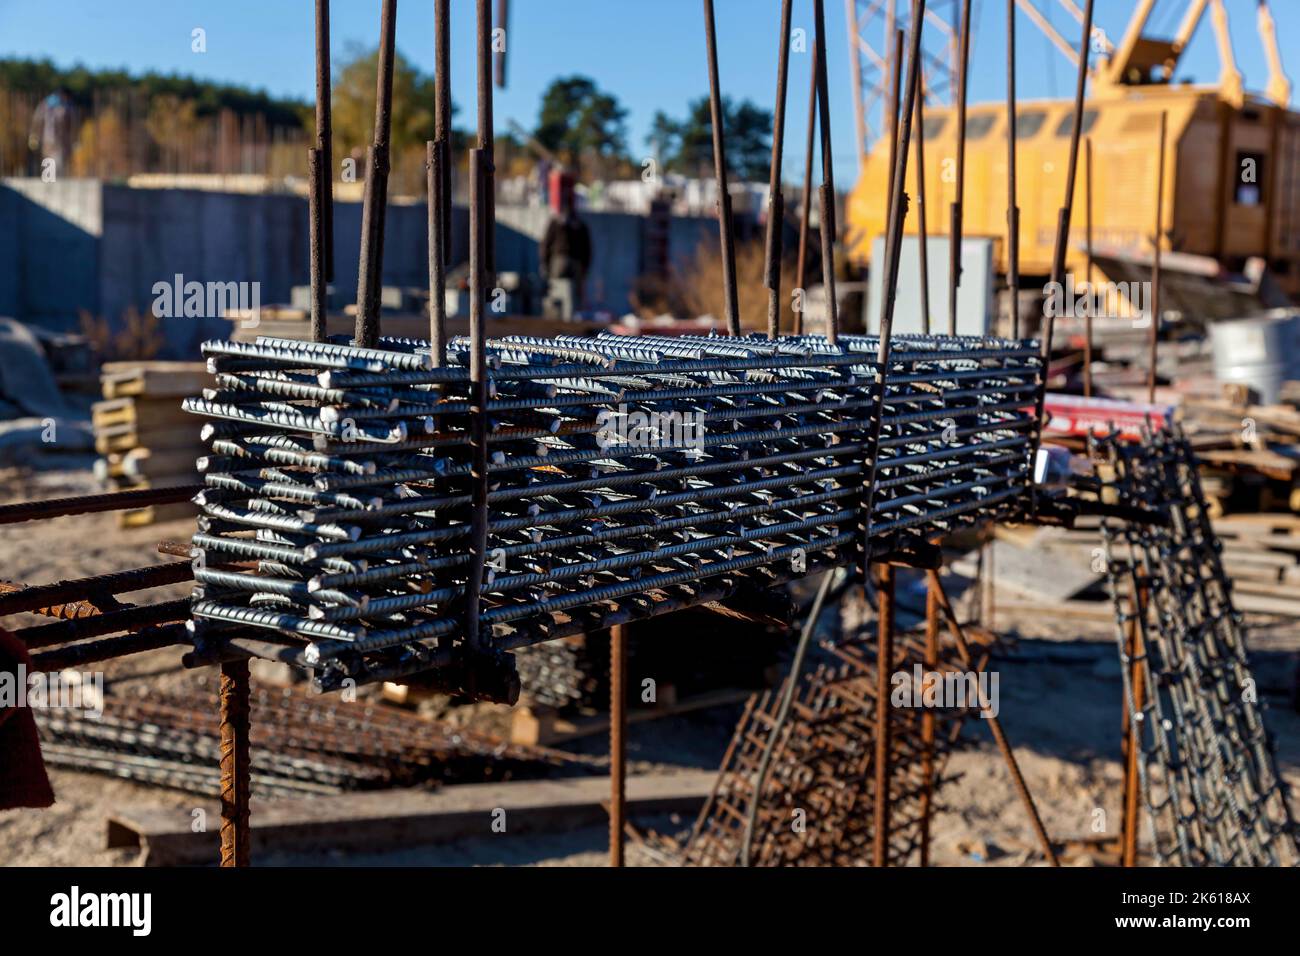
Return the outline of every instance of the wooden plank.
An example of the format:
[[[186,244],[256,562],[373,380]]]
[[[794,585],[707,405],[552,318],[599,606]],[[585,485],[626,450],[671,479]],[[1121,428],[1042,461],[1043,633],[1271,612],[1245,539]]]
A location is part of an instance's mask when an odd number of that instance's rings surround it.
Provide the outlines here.
[[[377,791],[295,800],[263,801],[253,797],[250,817],[253,859],[268,852],[299,853],[333,852],[376,853],[493,834],[494,811],[504,810],[507,833],[558,832],[602,824],[608,817],[601,803],[608,798],[609,782],[604,776],[447,786],[432,792],[422,788]],[[107,847],[141,847],[143,864],[165,866],[216,863],[220,838],[214,825],[196,834],[191,808],[153,809],[133,807],[112,812],[107,819]],[[627,779],[627,806],[630,814],[695,813],[712,790],[718,771],[692,771],[636,776]],[[220,818],[216,804],[202,807],[210,822]]]

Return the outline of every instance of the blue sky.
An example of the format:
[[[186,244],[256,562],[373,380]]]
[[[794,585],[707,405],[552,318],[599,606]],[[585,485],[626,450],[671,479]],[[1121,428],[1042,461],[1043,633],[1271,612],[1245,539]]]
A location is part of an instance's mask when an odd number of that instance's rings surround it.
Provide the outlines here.
[[[313,89],[312,0],[0,0],[0,56],[49,57],[59,64],[173,72],[262,88],[275,95],[309,98]],[[508,89],[497,92],[496,117],[502,128],[511,117],[529,127],[535,120],[541,91],[556,75],[588,74],[629,108],[630,149],[639,154],[655,110],[683,114],[686,102],[708,91],[701,0],[511,0]],[[775,95],[775,58],[780,5],[778,0],[716,0],[722,85],[726,94],[771,108]],[[856,171],[844,0],[827,0],[830,92],[838,183],[848,187]],[[1071,67],[1022,13],[1018,17],[1018,86],[1022,98],[1068,95],[1073,86]],[[978,13],[971,68],[971,102],[1002,98],[1005,55],[1003,0],[974,0]],[[473,124],[473,0],[453,0],[453,93],[462,127]],[[1263,89],[1268,72],[1255,29],[1255,0],[1227,0],[1237,59],[1250,90]],[[433,62],[433,0],[402,0],[398,6],[397,44],[402,53],[431,73]],[[352,42],[373,46],[377,40],[379,0],[333,0],[332,43],[336,57]],[[785,178],[800,177],[807,101],[807,59],[796,55],[793,59]],[[1285,65],[1300,88],[1300,1],[1273,0]],[[1217,56],[1208,14],[1180,67],[1179,75],[1210,83],[1218,76]],[[1133,0],[1096,0],[1097,21],[1117,42],[1127,21]],[[1055,0],[1038,0],[1060,31],[1074,41],[1079,28]],[[1185,0],[1161,0],[1154,23],[1174,22]],[[811,32],[811,1],[796,0],[794,22]],[[207,31],[207,53],[191,53],[191,30],[199,26]]]

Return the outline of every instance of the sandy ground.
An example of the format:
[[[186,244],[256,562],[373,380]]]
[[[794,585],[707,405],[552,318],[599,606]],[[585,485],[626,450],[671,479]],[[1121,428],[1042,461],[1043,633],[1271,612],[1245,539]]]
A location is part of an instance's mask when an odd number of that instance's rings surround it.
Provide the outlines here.
[[[999,661],[1001,719],[1048,831],[1056,839],[1095,837],[1099,819],[1111,836],[1119,827],[1121,685],[1110,623],[1066,620],[1015,620],[1001,614],[996,627],[1019,632],[1021,640],[1014,654]],[[114,807],[193,807],[200,801],[192,795],[89,774],[54,769],[51,774],[58,801],[51,809],[0,812],[0,865],[133,865],[138,851],[104,849],[106,816]],[[1033,831],[987,727],[971,726],[974,748],[954,756],[947,769],[957,778],[942,788],[933,830],[933,861],[940,865],[1017,865],[1040,862]],[[114,514],[68,517],[40,523],[39,537],[18,526],[0,527],[0,578],[36,584],[171,559],[156,552],[157,541],[189,534],[185,521],[131,530],[118,530]],[[604,865],[608,832],[601,826],[562,833],[503,835],[374,855],[265,856],[260,864],[351,865]],[[634,771],[674,766],[717,768],[741,709],[737,706],[635,724],[629,730],[629,757]],[[1300,719],[1288,695],[1300,639],[1300,624],[1264,624],[1252,630],[1252,644],[1283,771],[1295,793],[1300,792]],[[104,664],[108,686],[144,681],[165,685],[192,678],[180,668],[180,647]],[[48,473],[28,478],[0,474],[0,499],[15,500],[94,491],[90,476],[78,473]],[[694,820],[657,817],[632,820],[638,827],[681,838]],[[634,844],[628,849],[629,864],[655,865],[661,861]],[[574,744],[575,751],[603,753],[604,739],[596,736]],[[165,597],[185,595],[187,584],[167,589]]]

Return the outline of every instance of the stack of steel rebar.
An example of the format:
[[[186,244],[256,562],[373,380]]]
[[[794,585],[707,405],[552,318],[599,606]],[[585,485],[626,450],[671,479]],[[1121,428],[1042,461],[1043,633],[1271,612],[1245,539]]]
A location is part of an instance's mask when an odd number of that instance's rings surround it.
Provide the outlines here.
[[[1196,457],[1181,430],[1159,429],[1133,444],[1114,434],[1092,440],[1093,450],[1108,475],[1103,494],[1115,496],[1117,505],[1148,510],[1163,520],[1150,522],[1103,520],[1102,529],[1107,555],[1107,578],[1116,607],[1127,711],[1140,750],[1131,762],[1148,809],[1153,854],[1158,862],[1179,865],[1295,865],[1300,859],[1294,826],[1248,661],[1241,615],[1236,610],[1199,478]]]
[[[346,704],[293,690],[255,686],[253,692],[253,792],[262,797],[310,796],[354,790],[446,782],[472,782],[521,776],[544,776],[587,761],[558,752],[506,743],[487,735],[359,701]],[[139,694],[104,697],[102,716],[75,709],[37,709],[44,759],[53,766],[105,774],[195,793],[211,793],[217,781],[219,749],[218,717],[212,705],[216,681],[208,678],[193,689],[166,691],[140,689]]]
[[[204,345],[217,386],[185,407],[212,420],[203,429],[213,454],[203,460],[194,616],[205,624],[199,643],[256,628],[267,641],[246,641],[243,648],[316,669],[323,688],[428,669],[453,661],[453,649],[495,653],[705,601],[739,582],[777,583],[829,566],[862,561],[864,541],[881,554],[903,537],[940,533],[958,523],[1016,512],[1028,485],[1042,375],[1037,343],[973,338],[898,337],[889,360],[879,452],[869,447],[878,394],[875,338],[842,336],[836,346],[821,338],[601,336],[511,337],[486,343],[484,382],[471,382],[471,342],[453,339],[442,358],[423,342],[383,339],[377,348],[280,340]],[[252,574],[212,566],[250,557],[260,563]]]

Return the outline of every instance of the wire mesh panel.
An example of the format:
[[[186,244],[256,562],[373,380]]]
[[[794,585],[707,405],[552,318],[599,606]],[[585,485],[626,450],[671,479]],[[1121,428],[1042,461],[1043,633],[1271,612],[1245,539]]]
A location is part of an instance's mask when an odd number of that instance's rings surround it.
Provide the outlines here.
[[[953,338],[898,338],[890,362],[871,522],[862,521],[879,380],[874,337],[843,337],[835,347],[820,339],[601,336],[511,337],[488,342],[486,408],[474,411],[468,340],[453,340],[444,367],[435,367],[427,343],[384,339],[376,349],[278,340],[204,345],[217,386],[185,406],[210,420],[203,431],[213,453],[204,460],[194,614],[212,628],[249,627],[300,648],[296,661],[319,669],[322,686],[430,668],[466,642],[489,654],[699,603],[741,583],[765,585],[862,559],[864,545],[885,550],[898,535],[938,533],[960,522],[1014,510],[1029,481],[1042,362],[1033,342]],[[252,559],[253,571],[221,566]]]
[[[864,866],[871,860],[874,831],[876,647],[872,640],[857,638],[820,647],[820,660],[799,678],[791,714],[776,743],[755,819],[751,863],[760,866]],[[752,696],[737,726],[712,795],[703,809],[682,857],[689,865],[734,866],[740,860],[746,825],[753,806],[757,772],[784,690],[780,688]],[[948,756],[959,743],[962,723],[975,712],[966,708],[936,709],[932,773],[927,785],[921,709],[890,707],[891,737],[889,865],[905,865],[921,840],[921,798],[941,785]],[[961,670],[954,647],[941,647],[938,661],[926,666],[924,638],[910,633],[896,640],[892,673],[910,675],[919,666],[943,675]],[[982,669],[988,655],[981,653],[976,670]]]
[[[1140,734],[1139,784],[1147,804],[1153,850],[1158,862],[1179,865],[1293,865],[1300,861],[1292,819],[1248,661],[1241,615],[1236,610],[1200,484],[1195,456],[1180,430],[1149,432],[1142,444],[1124,442],[1116,435],[1094,440],[1094,450],[1108,472],[1109,491],[1118,504],[1153,511],[1164,523],[1102,520],[1109,583],[1116,606],[1127,709]]]

